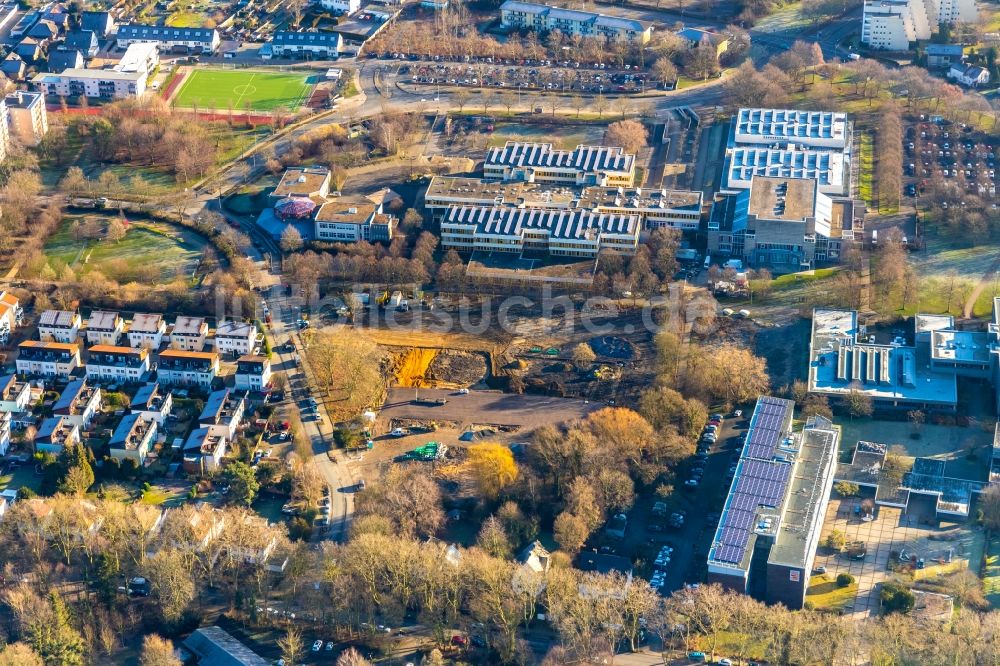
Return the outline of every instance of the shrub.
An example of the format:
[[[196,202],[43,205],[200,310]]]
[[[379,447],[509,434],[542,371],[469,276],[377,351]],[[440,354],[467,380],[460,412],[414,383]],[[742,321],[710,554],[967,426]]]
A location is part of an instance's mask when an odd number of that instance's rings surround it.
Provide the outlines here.
[[[837,586],[842,588],[847,587],[855,583],[855,578],[850,574],[846,573],[842,573],[837,576],[836,581]]]

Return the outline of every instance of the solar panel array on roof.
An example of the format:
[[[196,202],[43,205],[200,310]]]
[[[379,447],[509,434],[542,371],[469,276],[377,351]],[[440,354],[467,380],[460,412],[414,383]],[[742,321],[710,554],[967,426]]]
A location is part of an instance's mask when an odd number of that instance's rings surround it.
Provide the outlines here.
[[[759,508],[778,509],[786,493],[793,465],[787,461],[774,459],[775,452],[784,435],[791,403],[786,400],[764,396],[759,398],[751,420],[748,436],[722,518],[719,524],[710,559],[717,562],[739,565],[744,559],[751,536],[757,528],[755,521]]]
[[[787,407],[787,401],[768,397],[761,397],[753,415],[750,430],[742,456],[746,458],[754,458],[767,459],[771,458],[785,427]]]

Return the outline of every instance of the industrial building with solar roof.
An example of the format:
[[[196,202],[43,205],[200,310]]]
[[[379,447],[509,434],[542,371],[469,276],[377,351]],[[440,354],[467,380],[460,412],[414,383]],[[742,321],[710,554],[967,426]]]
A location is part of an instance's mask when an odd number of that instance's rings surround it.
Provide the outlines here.
[[[708,581],[771,603],[780,603],[792,609],[802,608],[836,468],[839,434],[830,421],[820,416],[811,417],[801,430],[793,430],[794,401],[762,396],[758,401],[752,417],[733,481],[708,556]]]

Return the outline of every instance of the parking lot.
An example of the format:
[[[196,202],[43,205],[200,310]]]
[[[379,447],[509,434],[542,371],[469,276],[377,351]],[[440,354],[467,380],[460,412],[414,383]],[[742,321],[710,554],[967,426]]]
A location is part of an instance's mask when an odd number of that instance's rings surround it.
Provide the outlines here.
[[[932,519],[933,507],[919,499],[911,499],[909,512],[905,514],[898,508],[881,506],[877,508],[873,520],[865,521],[854,510],[861,500],[857,498],[834,498],[829,504],[824,523],[820,543],[834,530],[844,533],[848,544],[860,541],[866,545],[866,553],[861,560],[850,560],[846,554],[832,553],[821,545],[815,559],[814,568],[825,567],[827,578],[831,580],[841,573],[849,573],[857,580],[858,589],[853,604],[847,606],[850,613],[865,615],[877,614],[879,610],[879,584],[896,576],[888,569],[890,560],[900,561],[901,556],[907,559],[924,560],[920,576],[935,575],[936,569],[949,572],[952,568],[977,567],[982,554],[983,532],[971,530],[964,524],[943,523],[935,524]]]
[[[519,90],[545,90],[596,94],[605,93],[631,93],[642,92],[655,84],[651,83],[648,74],[633,70],[627,64],[623,70],[614,70],[602,63],[583,64],[565,61],[558,63],[544,61],[536,65],[523,65],[508,61],[501,63],[472,64],[420,63],[399,65],[397,71],[400,76],[408,76],[411,83],[427,85],[440,85],[482,87]]]
[[[961,124],[955,125],[946,121],[934,122],[924,119],[907,128],[904,138],[904,173],[909,179],[906,185],[906,195],[913,196],[918,191],[923,192],[929,184],[943,180],[950,180],[960,185],[967,193],[986,198],[996,198],[996,175],[997,163],[1000,158],[1000,141],[973,132],[971,127]]]

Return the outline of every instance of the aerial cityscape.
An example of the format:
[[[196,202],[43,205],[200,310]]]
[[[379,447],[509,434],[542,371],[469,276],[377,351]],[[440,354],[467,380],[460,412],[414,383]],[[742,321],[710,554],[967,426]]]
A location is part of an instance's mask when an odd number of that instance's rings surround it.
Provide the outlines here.
[[[1000,4],[987,0],[547,0],[27,0],[0,6],[0,666],[597,665],[979,666],[1000,663],[1000,83]]]

